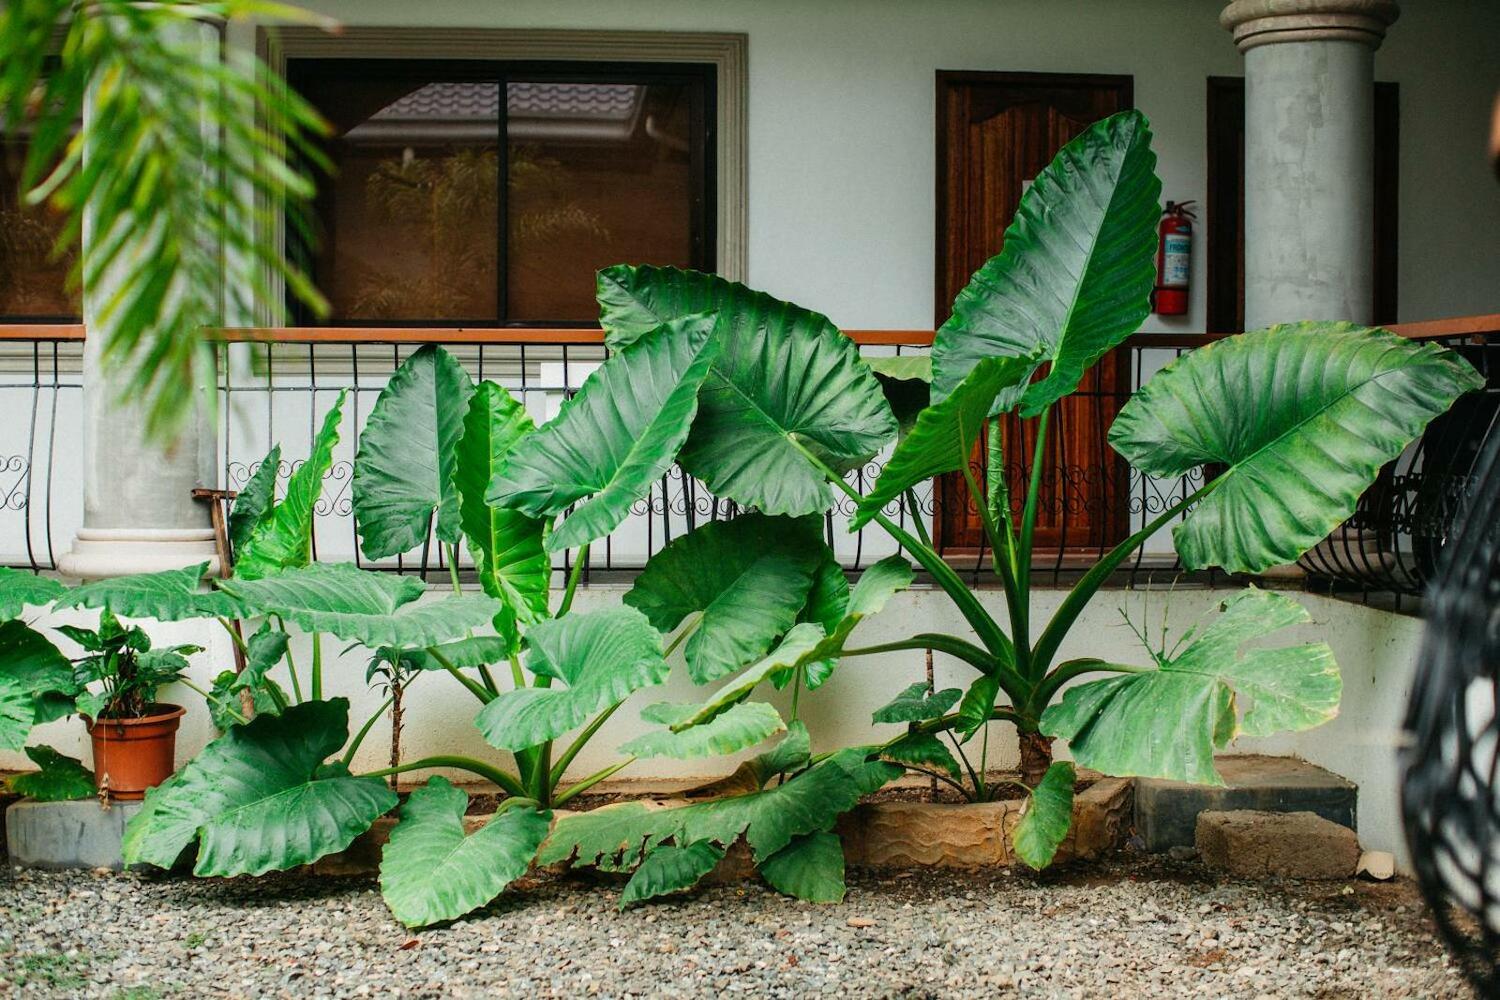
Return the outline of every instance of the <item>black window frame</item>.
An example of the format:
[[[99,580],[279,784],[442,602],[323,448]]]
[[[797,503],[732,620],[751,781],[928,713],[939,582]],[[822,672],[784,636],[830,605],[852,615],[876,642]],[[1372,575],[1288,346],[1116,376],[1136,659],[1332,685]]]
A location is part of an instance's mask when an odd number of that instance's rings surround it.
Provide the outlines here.
[[[572,60],[485,60],[385,57],[291,57],[284,70],[288,83],[300,92],[309,80],[368,78],[430,82],[497,82],[504,96],[510,82],[581,83],[700,84],[701,99],[691,110],[693,131],[702,135],[701,148],[690,149],[693,188],[690,200],[692,250],[690,268],[711,273],[717,270],[718,219],[717,66],[711,63]],[[519,320],[509,319],[508,200],[503,189],[509,177],[509,144],[506,140],[508,103],[502,96],[496,138],[498,151],[496,307],[498,320],[448,320],[416,317],[397,319],[320,319],[288,293],[287,312],[297,326],[396,328],[408,327],[502,329],[573,328],[587,329],[598,325],[593,321]],[[290,225],[286,227],[287,257],[311,276],[315,272],[317,256]],[[327,186],[318,183],[319,194],[312,213],[315,226],[326,216],[320,205]],[[319,181],[314,168],[303,165]]]

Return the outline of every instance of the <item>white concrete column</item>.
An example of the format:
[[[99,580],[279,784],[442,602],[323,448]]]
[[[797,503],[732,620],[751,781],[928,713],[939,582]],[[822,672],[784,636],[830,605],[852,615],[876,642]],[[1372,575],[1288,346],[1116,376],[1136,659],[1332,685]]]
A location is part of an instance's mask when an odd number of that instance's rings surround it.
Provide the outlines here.
[[[1219,18],[1245,56],[1245,323],[1247,330],[1294,320],[1345,320],[1368,323],[1373,319],[1373,58],[1387,28],[1400,14],[1396,0],[1233,0]]]
[[[207,560],[218,563],[208,506],[190,496],[194,488],[215,486],[217,481],[216,437],[212,420],[212,383],[200,387],[196,399],[182,401],[195,409],[172,444],[164,445],[146,438],[144,407],[121,396],[131,372],[117,361],[104,362],[102,336],[96,334],[100,309],[115,287],[107,275],[97,286],[83,288],[82,314],[87,332],[83,362],[83,521],[70,551],[59,560],[59,570],[67,576],[89,579],[178,568]],[[212,25],[183,25],[203,59],[219,59],[220,39]],[[85,256],[91,240],[98,236],[99,221],[86,216],[83,236]],[[204,129],[215,129],[213,119],[205,112]]]

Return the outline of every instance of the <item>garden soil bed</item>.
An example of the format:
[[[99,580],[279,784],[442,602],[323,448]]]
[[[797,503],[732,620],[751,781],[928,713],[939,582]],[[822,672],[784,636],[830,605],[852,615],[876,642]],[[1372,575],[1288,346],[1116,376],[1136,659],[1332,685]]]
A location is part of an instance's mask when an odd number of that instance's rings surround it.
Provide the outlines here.
[[[290,874],[220,881],[156,875],[0,871],[0,995],[39,1000],[82,997],[720,997],[1109,997],[1115,1000],[1208,997],[1341,998],[1467,996],[1409,884],[1250,882],[1212,876],[1196,863],[1124,855],[1035,874],[1021,869],[881,872],[852,868],[843,905],[802,904],[754,884],[716,885],[624,913],[618,912],[619,885],[541,874],[529,877],[468,919],[414,935],[390,917],[373,878],[309,879]]]

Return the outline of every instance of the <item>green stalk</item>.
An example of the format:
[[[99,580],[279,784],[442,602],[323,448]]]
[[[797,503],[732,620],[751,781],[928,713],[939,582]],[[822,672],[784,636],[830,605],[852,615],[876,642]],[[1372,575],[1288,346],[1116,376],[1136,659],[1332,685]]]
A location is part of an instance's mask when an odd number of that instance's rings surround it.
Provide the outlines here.
[[[518,655],[515,653],[511,653],[509,659],[514,687],[520,689],[527,686]]]
[[[546,808],[552,804],[553,783],[551,779],[551,763],[552,741],[548,740],[535,749],[535,754],[530,781],[532,795]]]
[[[394,701],[394,694],[388,696],[379,708],[371,714],[354,737],[342,758],[343,763],[346,767],[351,764],[357,751],[376,721],[390,708]]]
[[[803,667],[800,663],[795,670],[790,710],[791,722],[798,721],[800,695],[803,684]]]
[[[1114,571],[1130,554],[1188,506],[1209,493],[1222,481],[1222,477],[1205,485],[1165,511],[1136,533],[1120,543],[1084,575],[1068,594],[1039,638],[1033,652],[1033,663],[1036,669],[1044,675],[1063,640],[1085,607]]]
[[[462,594],[458,570],[458,552],[457,545],[449,542],[446,546],[451,585],[455,594]]]
[[[1039,715],[1061,688],[1070,680],[1091,673],[1101,672],[1116,673],[1140,673],[1153,671],[1158,668],[1111,663],[1097,658],[1080,658],[1067,661],[1061,664],[1047,676],[1037,689],[1028,708],[1034,714]]]
[[[228,634],[242,655],[248,656],[248,647],[243,637],[238,630],[234,627],[234,623],[226,617],[220,616],[216,619]]]
[[[944,652],[968,663],[983,673],[996,675],[1003,691],[1017,704],[1025,700],[1029,686],[1010,663],[996,658],[981,648],[958,637],[934,633],[922,633],[905,640],[865,647],[844,650],[838,655],[842,658],[908,650],[929,649]]]
[[[599,714],[573,741],[551,769],[549,779],[554,788],[565,773],[567,767],[602,726],[625,702],[621,701],[612,705]]]
[[[311,635],[312,641],[311,686],[311,698],[315,701],[322,699],[322,658],[321,633],[315,631]]]
[[[295,703],[300,704],[304,701],[297,669],[290,642],[289,641],[286,650],[286,657]],[[286,634],[285,624],[280,617],[276,616],[277,625],[279,630]]]
[[[1046,668],[1039,669],[1032,663],[1029,621],[1030,601],[1030,579],[1036,519],[1051,409],[1050,404],[1041,414],[1038,421],[1036,440],[1033,448],[1031,473],[1027,496],[1023,510],[1018,552],[1015,561],[1018,614],[1014,620],[1012,638],[1017,648],[1018,670],[1034,683]]]
[[[590,546],[586,544],[578,549],[575,561],[569,576],[564,595],[555,617],[562,617],[570,610],[584,568],[588,560]]]
[[[526,797],[526,792],[515,778],[494,766],[470,757],[447,755],[436,755],[396,766],[365,773],[358,777],[383,777],[419,769],[444,767],[468,771],[494,783],[511,795]]]
[[[1016,558],[1011,531],[1007,524],[1006,534],[1002,537],[986,498],[981,492],[967,462],[961,465],[962,476],[980,514],[982,524],[991,546],[993,567],[1001,579],[1012,629],[1011,642],[1013,659],[1021,676],[1026,676],[1026,659],[1030,647],[1024,642],[1026,619],[1025,609],[1030,600],[1017,579]]]
[[[616,773],[636,760],[636,756],[632,755],[626,759],[603,769],[573,785],[558,796],[552,804],[553,808],[559,808],[573,798]]]
[[[668,659],[677,649],[698,627],[702,619],[701,612],[694,612],[697,616],[694,621],[684,628],[676,635],[663,652],[663,659]]]
[[[228,703],[183,677],[178,677],[178,682],[201,696],[217,705],[232,716],[240,724],[248,724],[249,720],[239,711]]]
[[[471,679],[458,668],[443,654],[434,647],[427,647],[426,652],[430,655],[452,676],[483,704],[487,704],[495,697],[479,683]]]
[[[907,508],[912,512],[912,524],[917,536],[922,543],[930,548],[932,543],[926,528],[915,493],[911,487],[904,492]]]

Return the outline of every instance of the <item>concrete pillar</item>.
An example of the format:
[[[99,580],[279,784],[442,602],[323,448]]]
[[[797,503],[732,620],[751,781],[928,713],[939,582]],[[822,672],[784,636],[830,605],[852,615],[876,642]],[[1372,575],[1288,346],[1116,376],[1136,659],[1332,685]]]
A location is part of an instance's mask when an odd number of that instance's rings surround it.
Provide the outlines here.
[[[108,275],[97,286],[83,288],[83,321],[88,332],[83,361],[84,519],[70,551],[59,560],[59,570],[67,576],[90,579],[178,568],[207,560],[218,562],[208,506],[191,498],[192,489],[217,485],[216,437],[212,419],[212,384],[201,386],[196,399],[182,402],[194,408],[174,443],[164,445],[146,438],[144,407],[122,397],[122,389],[129,381],[129,370],[118,361],[104,362],[102,335],[97,334],[99,312],[115,286]],[[193,24],[181,26],[203,59],[219,59],[220,40],[214,25]],[[86,216],[83,237],[85,255],[99,228],[96,220]],[[215,128],[212,119],[205,113],[205,129]]]
[[[1245,59],[1245,323],[1247,330],[1294,320],[1346,320],[1367,323],[1373,319],[1373,58],[1387,28],[1400,14],[1395,0],[1234,0],[1221,13],[1220,23],[1232,33]]]

